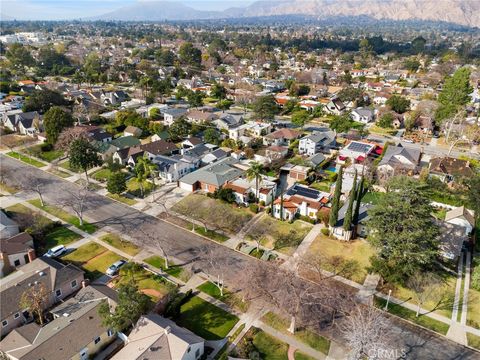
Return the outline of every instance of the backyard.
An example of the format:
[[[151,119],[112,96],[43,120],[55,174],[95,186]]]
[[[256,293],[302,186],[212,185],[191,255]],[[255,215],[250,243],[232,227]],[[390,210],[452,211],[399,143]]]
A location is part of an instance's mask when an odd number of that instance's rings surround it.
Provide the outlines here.
[[[236,316],[226,312],[214,305],[196,296],[194,296],[181,306],[180,315],[174,319],[179,325],[188,329],[207,340],[220,340],[226,337],[227,335],[239,320]]]
[[[374,253],[374,251],[370,245],[364,240],[356,240],[347,242],[334,239],[322,234],[320,234],[314,241],[310,247],[309,252],[313,254],[320,254],[327,258],[327,260],[337,257],[347,260],[356,261],[358,265],[358,270],[351,274],[347,274],[341,275],[346,277],[361,284],[363,283],[367,275],[367,269],[370,265],[370,261],[369,259]],[[325,270],[334,271],[334,268],[330,266],[328,260],[325,264]]]

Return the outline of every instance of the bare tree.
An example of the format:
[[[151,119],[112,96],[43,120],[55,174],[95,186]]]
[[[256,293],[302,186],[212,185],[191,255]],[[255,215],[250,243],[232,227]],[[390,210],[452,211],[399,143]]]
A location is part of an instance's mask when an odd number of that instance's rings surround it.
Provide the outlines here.
[[[92,204],[92,198],[89,191],[87,187],[84,187],[77,191],[73,191],[67,190],[66,191],[67,196],[60,200],[60,204],[62,207],[66,207],[72,210],[78,218],[80,227],[84,225],[84,211],[86,210],[87,206]]]
[[[146,230],[141,228],[140,231],[143,236],[142,235],[142,240],[144,244],[153,248],[156,250],[159,249],[164,260],[165,268],[166,269],[170,268],[169,267],[169,262],[168,253],[164,245],[164,241],[165,239],[161,237],[158,233]]]
[[[56,148],[67,152],[70,148],[71,143],[74,141],[82,138],[85,139],[87,138],[87,134],[84,128],[76,126],[78,127],[70,127],[65,129],[61,132],[55,145]]]
[[[435,274],[431,272],[424,273],[416,273],[408,279],[407,284],[408,288],[413,291],[413,298],[417,305],[416,317],[418,317],[420,313],[420,310],[423,304],[428,301],[437,299],[439,302],[442,294],[440,290],[441,286],[441,279]]]
[[[42,208],[46,205],[43,197],[44,191],[45,193],[45,188],[48,182],[46,179],[36,176],[32,174],[24,174],[19,181],[20,187],[24,190],[28,191],[32,191],[38,194]]]
[[[224,269],[229,267],[231,264],[231,258],[228,253],[223,249],[219,247],[206,245],[201,250],[201,256],[200,263],[204,272],[207,276],[209,281],[219,289],[221,297],[224,295]]]
[[[47,308],[49,301],[49,295],[45,285],[41,282],[37,284],[34,284],[25,291],[22,295],[20,300],[20,304],[22,308],[27,309],[37,316],[40,325],[43,325],[44,320],[43,315],[44,310]]]
[[[389,336],[391,326],[380,310],[372,306],[357,305],[340,324],[339,328],[351,350],[348,356],[349,359],[357,360],[367,358],[376,358],[375,353],[380,349],[386,349],[388,345],[386,340]]]

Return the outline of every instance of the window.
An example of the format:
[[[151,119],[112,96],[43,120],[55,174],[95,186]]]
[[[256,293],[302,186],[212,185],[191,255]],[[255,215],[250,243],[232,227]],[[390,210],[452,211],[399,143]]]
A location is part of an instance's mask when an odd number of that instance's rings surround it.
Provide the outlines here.
[[[195,357],[196,359],[199,358],[200,354],[200,350],[201,349],[197,348],[195,353]]]
[[[59,289],[58,289],[55,291],[56,297],[60,297],[62,294],[61,290]]]
[[[71,283],[71,287],[74,288],[78,287],[77,286],[77,280],[73,280]]]
[[[20,313],[17,312],[14,316],[14,319],[16,319],[20,317]]]
[[[109,337],[113,336],[114,333],[113,330],[109,329],[107,332],[107,334]]]
[[[192,348],[188,347],[187,352],[188,353],[192,350],[190,349]]]
[[[2,327],[6,327],[8,325],[8,321],[7,320],[3,320],[5,321],[2,321]]]
[[[97,344],[99,343],[101,339],[99,338],[101,337],[97,337],[94,339],[94,343]]]
[[[15,267],[20,266],[20,260],[18,259],[14,261],[14,265]]]

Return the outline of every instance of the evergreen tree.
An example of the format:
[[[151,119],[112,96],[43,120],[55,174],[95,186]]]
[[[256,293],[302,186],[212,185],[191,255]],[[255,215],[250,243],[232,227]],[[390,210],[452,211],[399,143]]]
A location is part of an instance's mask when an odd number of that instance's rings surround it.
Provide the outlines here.
[[[356,197],[357,177],[357,172],[355,172],[352,190],[351,190],[349,198],[349,202],[347,210],[345,214],[344,222],[343,227],[345,231],[350,231],[352,223],[353,211],[353,207],[354,201]]]
[[[101,165],[102,161],[97,154],[97,150],[84,138],[80,138],[72,142],[69,151],[69,157],[70,165],[75,169],[80,169],[84,171],[86,178],[88,184],[89,179],[87,171],[91,168],[97,166]]]
[[[364,188],[364,178],[362,175],[362,177],[358,186],[358,187],[356,195],[356,200],[355,209],[352,220],[353,224],[357,224],[358,223],[359,215],[360,210],[361,200],[363,196]]]
[[[332,206],[330,211],[329,220],[329,224],[332,228],[337,223],[340,201],[342,184],[343,172],[343,165],[339,170],[336,183],[334,195],[332,202]]]

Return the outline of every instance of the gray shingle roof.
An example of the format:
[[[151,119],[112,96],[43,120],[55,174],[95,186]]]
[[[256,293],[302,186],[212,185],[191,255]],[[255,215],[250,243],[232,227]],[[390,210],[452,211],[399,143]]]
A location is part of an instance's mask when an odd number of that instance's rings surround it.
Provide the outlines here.
[[[240,176],[245,172],[234,166],[239,161],[230,157],[226,158],[221,160],[198,170],[188,174],[180,179],[181,182],[192,185],[199,181],[210,184],[216,186],[221,186],[228,181],[234,180]]]

